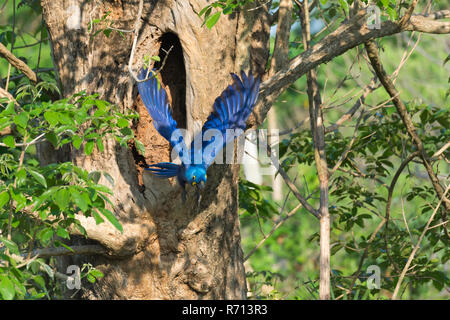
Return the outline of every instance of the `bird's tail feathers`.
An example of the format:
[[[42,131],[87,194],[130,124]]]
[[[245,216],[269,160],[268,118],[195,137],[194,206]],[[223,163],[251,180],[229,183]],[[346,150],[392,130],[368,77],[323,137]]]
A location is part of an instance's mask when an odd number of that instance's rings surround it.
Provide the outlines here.
[[[173,164],[175,163],[165,162],[161,162],[161,163],[150,165],[146,168],[145,169],[150,171],[157,176],[161,178],[168,178],[172,177],[177,176],[181,167],[181,165]]]

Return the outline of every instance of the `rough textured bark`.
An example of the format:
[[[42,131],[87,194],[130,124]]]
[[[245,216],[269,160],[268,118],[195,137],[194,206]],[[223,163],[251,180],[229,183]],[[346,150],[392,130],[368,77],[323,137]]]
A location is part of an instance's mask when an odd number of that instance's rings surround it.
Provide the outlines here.
[[[208,183],[198,208],[193,191],[189,192],[187,204],[183,205],[180,196],[180,190],[175,181],[159,180],[142,171],[141,164],[169,160],[169,145],[155,130],[137,94],[137,90],[126,69],[132,43],[132,33],[126,33],[124,38],[114,31],[109,38],[101,33],[94,37],[88,31],[89,21],[111,11],[109,18],[115,20],[114,27],[132,30],[137,13],[138,1],[101,1],[66,0],[62,1],[42,0],[43,14],[52,41],[54,58],[65,97],[84,89],[90,93],[99,92],[102,98],[117,104],[123,109],[136,109],[142,117],[132,127],[147,149],[145,158],[138,155],[133,145],[122,149],[112,140],[105,141],[105,153],[93,153],[89,158],[74,150],[65,153],[65,158],[89,170],[106,170],[114,179],[114,211],[124,227],[123,235],[106,223],[97,226],[91,218],[80,217],[89,235],[89,243],[99,243],[107,248],[110,255],[65,257],[60,266],[90,262],[104,273],[105,277],[95,285],[82,290],[81,297],[93,299],[240,299],[247,297],[238,218],[237,165],[213,165],[208,172]],[[231,81],[229,73],[239,71],[243,61],[251,62],[252,58],[238,48],[237,30],[244,25],[239,19],[256,19],[252,17],[241,17],[237,14],[223,17],[211,31],[204,27],[197,14],[207,4],[206,0],[166,1],[145,1],[134,65],[138,71],[145,55],[164,54],[162,48],[174,47],[162,72],[162,82],[169,94],[175,118],[181,126],[193,132],[200,128],[196,121],[203,123],[211,111],[214,100]],[[87,243],[83,238],[78,243]]]

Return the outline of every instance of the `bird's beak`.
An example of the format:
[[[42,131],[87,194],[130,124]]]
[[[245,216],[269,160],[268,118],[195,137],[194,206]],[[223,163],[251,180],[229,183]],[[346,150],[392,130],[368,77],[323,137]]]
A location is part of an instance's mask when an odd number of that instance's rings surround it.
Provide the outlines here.
[[[203,189],[205,187],[205,183],[202,179],[202,181],[200,181],[198,185],[200,189]]]

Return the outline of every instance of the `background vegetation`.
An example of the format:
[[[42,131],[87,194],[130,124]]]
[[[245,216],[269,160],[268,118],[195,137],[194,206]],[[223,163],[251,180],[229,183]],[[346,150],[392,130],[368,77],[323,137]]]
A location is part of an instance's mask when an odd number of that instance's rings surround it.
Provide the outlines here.
[[[79,226],[73,214],[80,210],[95,217],[99,223],[113,223],[120,231],[121,227],[104,205],[113,189],[113,180],[108,187],[97,184],[101,172],[86,172],[70,163],[40,165],[36,159],[36,146],[40,143],[52,143],[56,149],[70,145],[77,149],[86,142],[85,152],[103,148],[102,138],[111,134],[124,144],[135,138],[128,125],[137,115],[121,114],[110,103],[84,93],[62,100],[51,57],[51,50],[38,1],[18,1],[5,1],[0,4],[0,41],[38,73],[40,80],[36,86],[8,64],[6,60],[0,59],[0,86],[10,92],[17,102],[2,97],[0,113],[0,129],[14,128],[10,133],[1,135],[0,158],[0,298],[7,299],[59,298],[60,294],[58,275],[53,258],[32,258],[35,248],[67,247],[62,239],[69,239],[68,227]],[[389,202],[388,189],[400,165],[408,155],[416,151],[386,92],[381,87],[369,94],[356,115],[325,136],[328,165],[332,168],[341,161],[330,181],[330,212],[332,216],[332,299],[387,299],[391,297],[401,271],[439,202],[420,161],[412,160],[400,174]],[[283,190],[284,200],[277,202],[272,199],[271,177],[266,177],[262,186],[249,183],[242,172],[240,184],[240,214],[244,255],[251,254],[246,262],[250,299],[318,299],[318,220],[303,208],[297,209],[298,202],[285,186]],[[404,33],[377,41],[389,75],[400,67],[395,81],[428,154],[432,156],[450,140],[448,85],[450,64],[445,64],[450,50],[449,37],[413,33]],[[281,137],[279,148],[283,168],[293,177],[299,190],[314,203],[317,196],[318,182],[309,125],[306,80],[304,76],[281,96],[274,106],[280,131],[293,128]],[[401,287],[401,297],[412,299],[449,299],[448,261],[449,253],[447,225],[441,218],[444,209],[440,208],[424,238]],[[331,126],[354,105],[364,89],[374,77],[362,46],[338,57],[317,70],[324,106],[325,127]],[[332,2],[322,1],[321,11],[312,11],[312,19],[336,25],[345,18],[347,1]],[[228,14],[238,6],[235,2],[220,1],[201,13],[208,28],[212,28],[222,14]],[[435,159],[434,168],[443,184],[448,185],[448,149]],[[294,56],[303,50],[299,23],[292,26],[290,53]],[[381,271],[381,289],[369,289],[367,267],[377,265]],[[395,19],[398,6],[394,1],[380,1],[384,19]],[[86,264],[82,276],[92,281],[103,275]],[[390,222],[375,232],[390,208]],[[331,31],[326,29],[314,37],[315,42]],[[433,10],[445,9],[444,3],[433,3]],[[253,251],[263,237],[265,242]],[[274,12],[279,4],[274,1]],[[234,6],[227,10],[228,2]]]

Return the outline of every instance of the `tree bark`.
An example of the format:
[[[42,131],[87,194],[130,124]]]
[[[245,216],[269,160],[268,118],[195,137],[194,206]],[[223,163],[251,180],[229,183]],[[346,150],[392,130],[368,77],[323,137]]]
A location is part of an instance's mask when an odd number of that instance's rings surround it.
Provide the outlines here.
[[[108,255],[64,257],[60,264],[63,274],[67,265],[89,262],[103,272],[105,277],[92,286],[83,286],[80,297],[90,299],[243,299],[247,296],[238,215],[238,165],[213,165],[208,171],[207,189],[203,190],[201,203],[198,207],[193,190],[188,190],[188,200],[184,206],[181,201],[180,189],[174,180],[160,180],[143,171],[141,165],[170,160],[169,144],[155,130],[127,70],[127,64],[133,40],[133,33],[124,33],[124,38],[114,30],[108,38],[102,33],[92,36],[102,25],[96,25],[89,34],[88,23],[110,11],[108,18],[114,20],[114,28],[133,29],[138,9],[138,1],[124,1],[42,0],[43,14],[51,39],[54,59],[65,97],[85,89],[89,93],[100,93],[100,97],[118,105],[124,111],[135,108],[141,117],[133,126],[135,133],[146,149],[145,158],[139,155],[133,145],[122,149],[112,138],[105,142],[105,153],[95,152],[87,158],[82,151],[71,150],[62,157],[88,170],[107,171],[114,179],[113,209],[125,229],[120,233],[107,223],[96,225],[92,218],[79,217],[87,231],[89,240],[81,239],[76,242],[100,244],[108,250]],[[241,39],[248,41],[248,37],[239,36],[238,29],[245,25],[243,18],[259,23],[252,14],[223,16],[212,30],[208,30],[197,15],[208,2],[204,0],[166,1],[145,1],[134,63],[135,72],[140,69],[145,56],[164,55],[164,49],[173,48],[161,73],[162,83],[168,93],[178,125],[195,133],[211,112],[214,100],[231,82],[230,72],[239,72],[242,65],[250,66],[265,53],[263,44],[253,59]],[[48,150],[40,148],[41,157],[49,161]],[[262,41],[268,41],[268,30],[266,36]],[[254,29],[264,30],[262,25]]]

